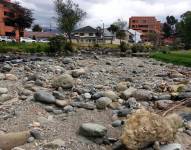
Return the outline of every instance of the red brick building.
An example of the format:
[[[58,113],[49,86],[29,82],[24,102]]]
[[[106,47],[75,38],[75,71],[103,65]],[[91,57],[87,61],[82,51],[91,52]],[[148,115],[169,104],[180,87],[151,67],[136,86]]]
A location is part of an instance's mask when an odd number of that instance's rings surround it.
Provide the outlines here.
[[[136,30],[142,33],[142,40],[145,41],[149,41],[148,37],[148,33],[149,33],[153,32],[159,34],[160,36],[161,32],[161,25],[160,21],[156,21],[158,20],[154,17],[152,16],[140,16],[138,17],[131,17],[129,20],[129,28],[135,30]]]
[[[16,39],[17,40],[19,40],[19,31],[15,29],[14,24],[11,20],[14,16],[15,18],[16,13],[15,15],[10,8],[9,9],[8,5],[15,5],[11,3],[11,0],[4,0],[4,2],[1,2],[0,5],[0,36],[9,36]]]

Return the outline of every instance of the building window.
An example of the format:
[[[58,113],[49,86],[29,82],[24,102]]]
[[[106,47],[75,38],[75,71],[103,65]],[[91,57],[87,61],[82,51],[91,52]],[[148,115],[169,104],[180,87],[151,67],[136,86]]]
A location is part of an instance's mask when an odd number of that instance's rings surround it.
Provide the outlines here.
[[[80,36],[84,36],[84,33],[80,33]]]
[[[11,17],[13,18],[14,17],[14,13],[10,12],[4,12],[4,16]]]
[[[89,33],[89,36],[93,36],[94,34],[93,33]]]
[[[14,32],[7,32],[6,31],[5,36],[10,36],[8,37],[14,36],[17,34]]]
[[[8,26],[14,26],[14,21],[10,19],[5,19],[5,25]]]

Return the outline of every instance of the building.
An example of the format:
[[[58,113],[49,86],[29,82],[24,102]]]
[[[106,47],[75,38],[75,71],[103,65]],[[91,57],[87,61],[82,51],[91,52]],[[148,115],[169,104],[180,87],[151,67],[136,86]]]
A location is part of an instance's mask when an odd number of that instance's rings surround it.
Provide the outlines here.
[[[90,26],[86,26],[86,27],[81,28],[74,31],[73,32],[72,41],[76,43],[85,44],[87,45],[99,43],[97,44],[109,44],[111,43],[120,45],[120,40],[116,38],[116,35],[108,31],[106,27],[104,30],[102,29],[99,31],[98,30]],[[123,41],[127,43],[129,42],[129,38],[130,34],[128,31],[129,30],[124,30],[127,36],[126,37]],[[98,33],[99,32],[100,32],[100,34]]]
[[[12,10],[7,6],[14,5],[10,0],[5,0],[0,2],[0,36],[8,36],[17,40],[19,40],[19,31],[15,29],[14,24],[12,20],[12,18],[14,18],[16,14],[12,12]]]
[[[141,35],[143,34],[137,31],[132,29],[128,29],[128,30],[130,34],[129,41],[135,43],[137,43],[142,42]]]
[[[152,16],[141,16],[139,17],[131,17],[129,20],[129,28],[140,32],[142,33],[142,36],[141,37],[144,42],[149,41],[148,34],[151,33],[156,33],[160,35],[161,33],[161,25],[160,21],[156,21],[158,20],[154,17]]]
[[[24,37],[33,38],[37,39],[35,40],[46,39],[57,36],[59,34],[52,32],[36,32],[28,31],[24,31]]]

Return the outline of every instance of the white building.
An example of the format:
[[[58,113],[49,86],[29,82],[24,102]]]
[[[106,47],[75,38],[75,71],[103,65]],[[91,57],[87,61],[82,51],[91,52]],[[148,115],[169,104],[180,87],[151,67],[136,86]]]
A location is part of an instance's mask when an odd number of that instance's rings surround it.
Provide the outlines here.
[[[132,29],[128,29],[128,30],[131,34],[130,37],[131,35],[130,39],[132,39],[134,43],[137,43],[142,42],[141,35],[143,34],[137,31]]]

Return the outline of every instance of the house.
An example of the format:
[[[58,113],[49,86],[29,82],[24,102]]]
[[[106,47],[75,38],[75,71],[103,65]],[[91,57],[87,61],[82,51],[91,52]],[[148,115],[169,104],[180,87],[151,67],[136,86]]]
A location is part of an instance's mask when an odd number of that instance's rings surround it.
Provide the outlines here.
[[[96,42],[98,39],[97,34],[97,30],[94,28],[89,26],[85,26],[87,27],[80,28],[73,31],[72,36],[72,41],[78,43],[82,43],[87,44],[96,43]]]
[[[12,20],[16,15],[9,6],[14,6],[14,4],[9,0],[4,0],[0,2],[0,36],[8,36],[13,38],[17,40],[19,40],[20,36],[19,38],[19,31],[16,29]]]
[[[137,31],[132,29],[128,29],[129,33],[130,33],[130,37],[129,38],[130,42],[137,43],[142,42],[141,35],[143,34]]]
[[[158,20],[153,16],[141,16],[137,17],[131,17],[129,20],[129,28],[140,32],[142,33],[141,37],[144,42],[150,41],[149,40],[148,33],[152,33],[152,32],[154,33],[161,34],[161,25],[160,21],[156,21]]]
[[[87,45],[93,44],[97,44],[95,43],[102,44],[109,44],[111,43],[116,44],[120,44],[120,40],[116,38],[116,35],[111,32],[109,32],[107,28],[98,30],[92,27],[88,26],[81,28],[73,31],[72,36],[72,40],[74,43],[89,44]],[[123,41],[127,42],[129,41],[129,37],[130,33],[127,31],[125,31],[127,36],[126,39],[122,40]]]

